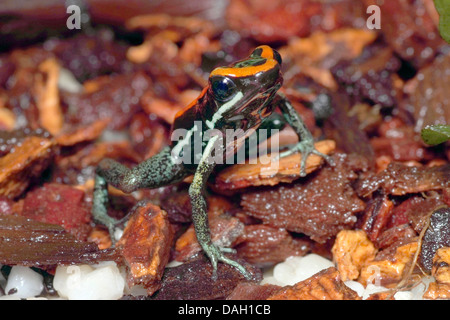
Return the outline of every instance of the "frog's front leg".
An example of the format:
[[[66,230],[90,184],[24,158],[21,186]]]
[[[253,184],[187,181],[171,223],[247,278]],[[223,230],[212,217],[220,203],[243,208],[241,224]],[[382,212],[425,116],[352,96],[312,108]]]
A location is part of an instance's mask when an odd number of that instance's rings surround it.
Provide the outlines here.
[[[277,93],[274,101],[282,112],[285,118],[289,124],[295,131],[299,137],[299,141],[296,145],[292,147],[287,151],[281,153],[278,157],[283,157],[287,156],[296,152],[300,152],[302,156],[301,165],[300,176],[306,176],[306,161],[310,154],[314,154],[318,155],[322,157],[331,165],[335,164],[334,163],[331,157],[318,151],[315,147],[314,142],[313,136],[307,128],[302,119],[287,98],[281,93]]]
[[[175,183],[180,181],[188,175],[183,166],[183,165],[173,159],[171,154],[171,150],[168,146],[159,153],[134,167],[130,169],[116,161],[111,159],[103,159],[99,164],[96,170],[95,183],[93,197],[92,213],[94,221],[104,225],[108,228],[113,244],[114,242],[114,233],[115,227],[120,221],[113,218],[107,214],[108,198],[108,192],[107,188],[109,184],[126,193],[130,193],[142,188],[155,188]]]
[[[233,250],[228,248],[220,248],[212,242],[208,220],[207,208],[207,204],[203,194],[208,179],[215,166],[215,164],[212,158],[212,152],[215,144],[219,138],[218,136],[212,136],[204,150],[203,155],[198,165],[192,182],[189,189],[189,193],[192,209],[192,216],[197,239],[203,250],[209,258],[212,264],[213,270],[213,278],[217,279],[217,264],[219,260],[238,269],[247,279],[251,279],[251,274],[241,265],[225,256],[223,252],[233,252]]]

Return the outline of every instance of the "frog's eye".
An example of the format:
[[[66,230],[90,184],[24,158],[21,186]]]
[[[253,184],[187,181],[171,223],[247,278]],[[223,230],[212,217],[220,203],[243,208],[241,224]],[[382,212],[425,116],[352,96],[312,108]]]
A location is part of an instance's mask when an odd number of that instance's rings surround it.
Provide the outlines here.
[[[222,101],[226,101],[230,99],[235,95],[236,91],[236,86],[232,80],[226,77],[215,77],[211,80],[211,84],[212,92],[216,100]]]

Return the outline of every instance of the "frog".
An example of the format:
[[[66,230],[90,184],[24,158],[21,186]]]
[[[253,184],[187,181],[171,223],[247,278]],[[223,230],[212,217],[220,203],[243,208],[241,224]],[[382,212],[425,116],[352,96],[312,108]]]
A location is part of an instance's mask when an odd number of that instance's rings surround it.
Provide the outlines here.
[[[262,45],[255,48],[248,57],[226,66],[217,67],[211,71],[207,84],[196,99],[175,115],[171,130],[182,130],[184,134],[152,157],[130,168],[110,158],[101,159],[95,171],[95,179],[93,195],[92,214],[94,221],[107,227],[113,240],[115,229],[121,221],[107,215],[108,197],[108,184],[126,193],[130,193],[145,188],[156,188],[176,184],[193,175],[188,192],[192,208],[192,220],[198,242],[211,263],[213,279],[217,279],[218,262],[230,265],[235,268],[247,279],[251,279],[251,273],[239,263],[226,255],[236,251],[232,248],[220,247],[212,242],[208,219],[205,191],[209,179],[221,157],[225,158],[235,153],[252,135],[257,134],[259,129],[282,128],[287,124],[293,128],[299,138],[298,142],[285,151],[279,153],[277,158],[285,157],[297,152],[301,154],[300,176],[305,176],[306,159],[312,154],[318,155],[333,165],[331,157],[318,151],[314,145],[314,138],[298,113],[286,96],[278,91],[283,84],[282,67],[282,59],[279,52],[267,45]],[[239,138],[240,143],[220,149],[215,147],[220,138],[229,129],[239,130],[243,133]],[[195,136],[202,136],[207,130],[216,132],[207,139],[201,139],[201,147],[194,147],[187,151],[185,147],[191,146]],[[186,156],[188,151],[196,161],[179,161]]]

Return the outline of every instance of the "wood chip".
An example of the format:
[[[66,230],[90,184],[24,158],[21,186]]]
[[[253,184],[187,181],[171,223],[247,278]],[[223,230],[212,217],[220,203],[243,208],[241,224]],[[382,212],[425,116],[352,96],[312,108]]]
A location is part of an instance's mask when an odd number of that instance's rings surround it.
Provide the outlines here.
[[[167,213],[151,203],[147,202],[138,204],[133,210],[123,234],[117,245],[120,249],[129,269],[127,277],[127,282],[130,287],[141,283],[147,290],[148,295],[151,295],[161,287],[161,279],[166,265],[169,259],[173,235],[173,231],[168,219]]]
[[[361,268],[369,261],[373,260],[377,251],[374,245],[368,238],[365,232],[361,230],[341,230],[338,234],[332,248],[333,260],[337,265],[342,281],[353,280],[357,279],[359,276]]]
[[[58,83],[60,68],[60,66],[54,58],[50,58],[39,64],[39,71],[42,72],[35,75],[36,80],[35,84],[35,88],[37,96],[37,106],[39,111],[39,115],[41,126],[51,133],[55,135],[62,129],[64,122],[64,117],[61,109],[60,102]]]
[[[333,267],[331,267],[316,274],[311,277],[292,286],[288,286],[284,287],[269,297],[268,300],[359,300],[361,299],[356,292],[346,286],[340,277],[338,270]]]
[[[110,120],[108,119],[102,119],[88,125],[82,125],[74,129],[62,131],[58,134],[55,138],[58,144],[62,146],[72,146],[78,143],[88,141],[94,140],[100,136],[103,131],[107,126]]]
[[[31,136],[23,140],[22,144],[15,147],[14,150],[0,159],[0,195],[6,196],[9,198],[14,198],[20,195],[28,186],[32,178],[40,175],[47,167],[54,153],[55,141],[48,139],[35,136]]]
[[[412,242],[398,247],[394,253],[393,257],[382,260],[378,260],[376,259],[365,264],[361,270],[360,276],[358,280],[360,282],[364,285],[375,282],[376,285],[379,285],[389,287],[398,283],[403,279],[404,272],[408,270],[413,260],[418,246],[418,242]]]
[[[80,241],[62,227],[58,225],[35,221],[22,216],[8,215],[0,215],[0,263],[10,265],[38,266],[46,266],[60,264],[90,264],[102,261],[120,260],[120,258],[114,249],[103,250],[99,250],[96,243]]]
[[[236,190],[252,186],[270,185],[271,186],[281,183],[289,183],[301,177],[300,174],[301,156],[299,152],[286,157],[283,157],[277,162],[265,164],[260,163],[254,164],[249,163],[236,165],[227,168],[220,172],[216,177],[214,188],[218,191],[232,190]],[[322,157],[316,155],[312,155],[307,158],[305,170],[307,174],[312,172],[318,168],[324,161]],[[331,154],[335,149],[335,142],[331,140],[324,140],[316,143],[315,146],[317,150],[325,154]]]
[[[436,253],[433,259],[432,275],[437,281],[430,284],[428,288],[423,297],[423,298],[428,299],[450,299],[450,247],[442,247],[436,251]]]

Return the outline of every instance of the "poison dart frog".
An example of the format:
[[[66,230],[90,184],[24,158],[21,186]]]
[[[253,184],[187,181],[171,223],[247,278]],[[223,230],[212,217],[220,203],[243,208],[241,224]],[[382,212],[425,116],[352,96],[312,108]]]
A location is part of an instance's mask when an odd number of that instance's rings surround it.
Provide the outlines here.
[[[227,129],[241,129],[243,133],[240,138],[241,143],[258,129],[280,126],[279,119],[275,117],[274,109],[278,107],[284,119],[295,131],[300,141],[287,151],[281,153],[280,158],[299,151],[302,155],[300,176],[306,175],[305,168],[306,159],[311,154],[319,155],[332,164],[331,158],[315,149],[313,138],[300,117],[291,104],[278,90],[281,86],[283,81],[281,70],[282,59],[279,53],[267,45],[263,45],[256,48],[246,59],[238,61],[228,66],[214,69],[209,76],[208,85],[203,89],[198,98],[175,116],[172,130],[183,129],[184,135],[159,153],[130,169],[111,159],[102,159],[96,170],[92,212],[94,220],[108,227],[112,240],[117,221],[107,215],[108,194],[106,185],[110,184],[128,194],[142,188],[156,188],[176,183],[193,174],[193,179],[189,188],[189,192],[192,208],[192,217],[197,239],[203,250],[210,260],[213,268],[213,278],[217,277],[217,265],[219,261],[237,268],[248,279],[252,275],[239,263],[224,255],[234,249],[219,247],[212,242],[208,223],[207,208],[204,193],[207,181],[217,163],[217,149],[214,147],[221,135],[225,135]],[[187,164],[179,159],[185,156],[185,146],[192,145],[195,136],[201,135],[212,128],[215,133],[208,140],[202,139],[201,148],[191,148],[192,156],[197,160]],[[226,146],[222,150],[224,158],[237,151],[237,146]]]

